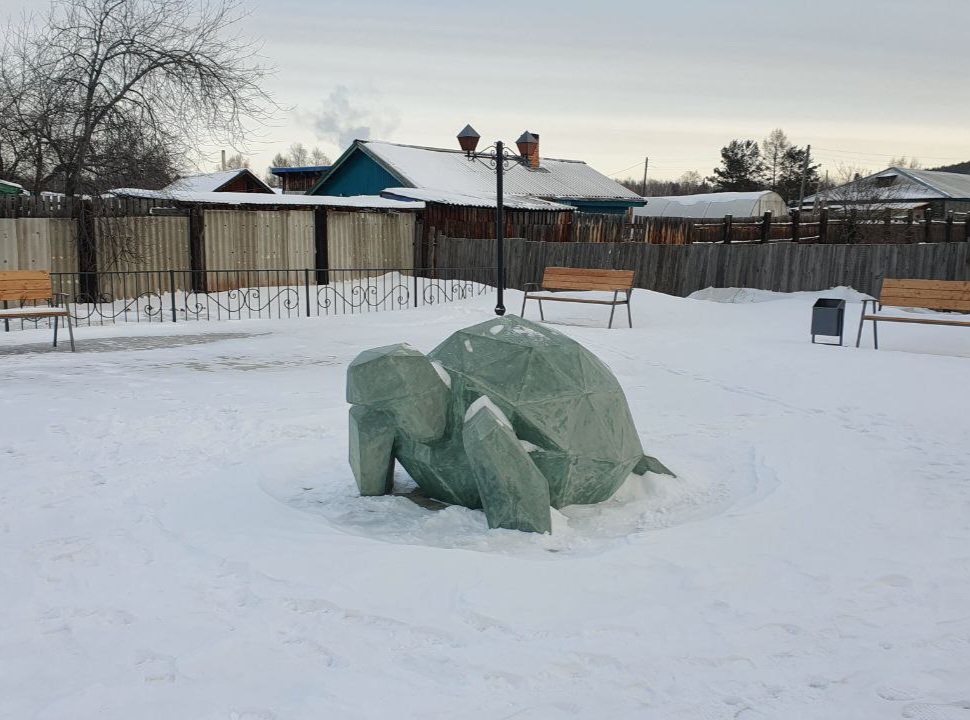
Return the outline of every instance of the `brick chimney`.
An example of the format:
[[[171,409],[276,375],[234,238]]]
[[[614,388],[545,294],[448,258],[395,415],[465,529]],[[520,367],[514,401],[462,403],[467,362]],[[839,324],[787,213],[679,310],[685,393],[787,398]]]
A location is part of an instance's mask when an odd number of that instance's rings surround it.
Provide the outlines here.
[[[521,156],[527,159],[527,167],[534,169],[539,168],[540,164],[539,147],[539,135],[526,130],[517,141],[517,147]]]

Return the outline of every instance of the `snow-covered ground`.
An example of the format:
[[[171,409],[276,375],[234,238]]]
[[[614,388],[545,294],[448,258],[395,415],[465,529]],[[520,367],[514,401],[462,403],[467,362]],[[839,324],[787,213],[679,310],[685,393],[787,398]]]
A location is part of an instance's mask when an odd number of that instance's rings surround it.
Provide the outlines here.
[[[345,367],[361,349],[403,340],[427,352],[453,330],[488,318],[494,295],[436,308],[325,318],[80,328],[77,353],[48,350],[49,330],[0,334],[0,718],[212,720],[423,718],[683,718],[907,718],[941,720],[970,718],[970,334],[962,329],[884,324],[880,350],[812,346],[807,335],[813,294],[756,298],[766,302],[713,302],[636,292],[633,303],[634,329],[604,329],[607,308],[549,304],[546,316],[609,363],[625,388],[645,447],[679,475],[628,482],[614,499],[599,506],[566,508],[552,537],[486,529],[483,513],[457,508],[427,510],[403,496],[359,499],[346,458]],[[853,341],[859,303],[851,303],[848,325]],[[518,310],[521,295],[509,292],[508,307]]]

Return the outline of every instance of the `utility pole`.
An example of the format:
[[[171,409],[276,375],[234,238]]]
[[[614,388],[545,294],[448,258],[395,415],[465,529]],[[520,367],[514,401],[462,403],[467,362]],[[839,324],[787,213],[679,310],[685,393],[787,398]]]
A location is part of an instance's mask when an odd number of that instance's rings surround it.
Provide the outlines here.
[[[798,210],[801,211],[803,205],[807,173],[810,156],[811,146],[810,144],[806,146],[805,160],[804,160],[801,180],[799,197]]]
[[[647,178],[648,172],[649,156],[645,157],[643,179],[643,189],[642,194],[646,196],[647,188]]]

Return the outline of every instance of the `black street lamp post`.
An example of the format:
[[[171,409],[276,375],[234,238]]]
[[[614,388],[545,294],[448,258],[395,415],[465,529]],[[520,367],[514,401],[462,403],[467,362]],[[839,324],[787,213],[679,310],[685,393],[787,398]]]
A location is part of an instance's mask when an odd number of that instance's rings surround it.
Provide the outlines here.
[[[475,152],[480,136],[469,124],[457,136],[461,148],[469,160],[476,159],[496,169],[496,224],[497,302],[494,312],[501,317],[506,311],[504,304],[504,238],[505,231],[504,208],[504,172],[507,164],[527,164],[538,143],[535,137],[526,130],[517,141],[519,155],[509,152],[502,141],[496,141],[494,145],[481,152]]]

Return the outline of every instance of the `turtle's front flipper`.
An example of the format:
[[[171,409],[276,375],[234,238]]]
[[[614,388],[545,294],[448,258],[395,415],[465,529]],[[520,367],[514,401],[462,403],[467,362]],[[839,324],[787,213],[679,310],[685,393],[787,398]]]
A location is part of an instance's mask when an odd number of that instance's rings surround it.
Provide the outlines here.
[[[366,496],[383,495],[392,492],[394,465],[393,448],[396,432],[396,428],[390,415],[384,412],[359,405],[353,405],[350,411],[349,443],[350,453],[350,463],[361,494]]]
[[[539,471],[509,426],[485,405],[464,421],[463,446],[472,469],[490,529],[498,527],[529,532],[551,532],[549,483]]]
[[[643,455],[640,460],[634,468],[632,472],[637,475],[642,475],[649,471],[654,473],[667,475],[672,477],[676,477],[674,473],[654,457]]]

